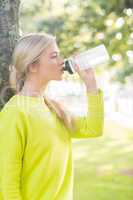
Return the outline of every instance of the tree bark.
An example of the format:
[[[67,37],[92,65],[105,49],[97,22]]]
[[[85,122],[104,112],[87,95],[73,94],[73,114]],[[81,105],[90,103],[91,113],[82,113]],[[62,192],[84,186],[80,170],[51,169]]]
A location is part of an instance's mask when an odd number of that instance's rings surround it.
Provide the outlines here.
[[[11,56],[16,42],[19,36],[19,10],[20,0],[0,0],[0,108],[3,107],[3,106],[13,94],[13,92],[10,88],[9,83],[9,65],[11,61]]]

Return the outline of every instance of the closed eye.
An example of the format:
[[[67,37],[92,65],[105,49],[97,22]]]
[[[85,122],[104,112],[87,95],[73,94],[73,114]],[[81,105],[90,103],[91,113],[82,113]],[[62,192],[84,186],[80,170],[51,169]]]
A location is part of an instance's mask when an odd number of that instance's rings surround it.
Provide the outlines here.
[[[58,56],[56,55],[54,56],[50,57],[52,58],[56,58]]]
[[[51,54],[51,58],[57,58],[59,56],[59,52],[54,52]]]

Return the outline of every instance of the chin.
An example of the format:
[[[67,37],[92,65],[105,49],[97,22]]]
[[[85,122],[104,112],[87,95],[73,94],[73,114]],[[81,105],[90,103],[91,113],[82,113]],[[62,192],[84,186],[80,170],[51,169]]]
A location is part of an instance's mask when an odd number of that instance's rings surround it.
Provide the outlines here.
[[[61,75],[53,79],[54,80],[59,81],[63,79],[63,75],[61,73]]]

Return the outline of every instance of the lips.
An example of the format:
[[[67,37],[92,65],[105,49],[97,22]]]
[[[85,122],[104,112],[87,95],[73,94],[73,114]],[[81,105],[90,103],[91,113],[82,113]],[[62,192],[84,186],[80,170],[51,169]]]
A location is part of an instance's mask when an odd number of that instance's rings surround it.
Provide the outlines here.
[[[64,66],[62,66],[60,70],[63,71],[64,71]]]

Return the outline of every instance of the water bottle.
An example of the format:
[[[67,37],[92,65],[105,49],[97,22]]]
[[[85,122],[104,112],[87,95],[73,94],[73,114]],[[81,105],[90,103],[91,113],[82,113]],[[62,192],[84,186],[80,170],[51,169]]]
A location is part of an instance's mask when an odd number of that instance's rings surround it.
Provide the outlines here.
[[[74,69],[74,65],[77,64],[80,68],[80,70],[89,69],[87,68],[92,68],[98,65],[107,63],[109,60],[109,55],[106,48],[104,44],[100,44],[102,45],[99,45],[86,51],[81,53],[77,55],[73,58],[74,57],[69,57],[69,58],[64,60],[64,66],[63,70],[66,71],[67,71],[71,74],[75,73],[76,71]]]

